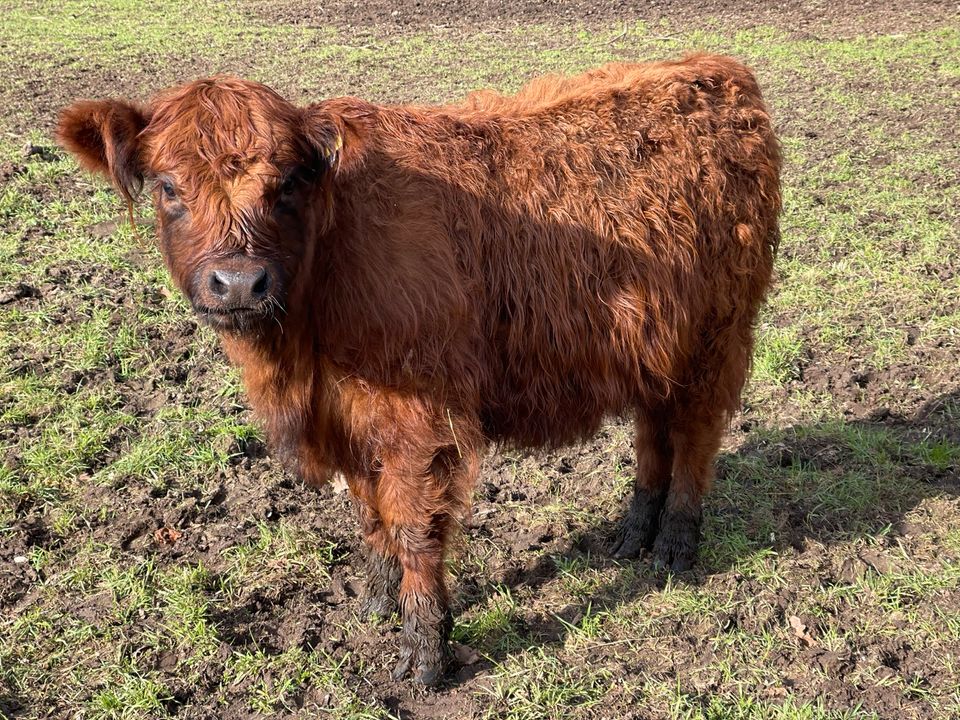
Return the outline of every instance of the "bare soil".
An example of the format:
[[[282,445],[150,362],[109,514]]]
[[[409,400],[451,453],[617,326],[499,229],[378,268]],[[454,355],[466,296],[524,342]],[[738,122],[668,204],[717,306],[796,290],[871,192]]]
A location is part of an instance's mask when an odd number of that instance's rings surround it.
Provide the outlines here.
[[[882,0],[856,0],[840,3],[823,0],[790,0],[779,3],[759,3],[746,0],[599,0],[418,0],[400,3],[383,0],[325,3],[306,2],[302,0],[268,0],[250,4],[250,12],[260,19],[279,24],[327,25],[388,33],[411,27],[430,27],[443,26],[484,29],[532,23],[592,25],[614,21],[633,23],[641,21],[654,26],[664,24],[677,28],[716,26],[748,28],[762,25],[788,29],[799,33],[835,35],[913,31],[941,25],[944,17],[957,16],[957,5],[947,0],[926,0],[893,4]]]

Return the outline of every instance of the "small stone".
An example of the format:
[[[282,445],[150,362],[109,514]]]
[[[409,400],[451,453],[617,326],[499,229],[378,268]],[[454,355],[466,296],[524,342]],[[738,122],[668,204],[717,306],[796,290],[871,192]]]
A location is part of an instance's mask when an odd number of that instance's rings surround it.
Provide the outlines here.
[[[854,584],[863,577],[864,564],[856,558],[848,557],[842,564],[839,575],[840,580],[847,584]]]
[[[108,219],[86,227],[86,231],[92,236],[99,239],[104,239],[109,237],[115,233],[118,227],[118,221],[115,219]]]
[[[28,558],[25,556],[20,555],[14,557],[13,560],[14,563],[19,565],[20,564],[24,564],[28,562]]]
[[[888,574],[896,569],[896,564],[888,557],[874,550],[865,550],[861,555],[861,559],[876,572],[881,575]]]
[[[806,625],[798,616],[793,615],[788,618],[789,624],[795,635],[808,646],[813,646],[815,642]]]
[[[335,494],[342,494],[348,490],[348,484],[345,476],[339,472],[335,472],[332,478],[332,487]]]
[[[55,148],[41,145],[37,145],[30,143],[26,143],[22,149],[22,158],[27,159],[33,157],[37,157],[42,161],[47,162],[51,162],[59,158],[59,153]]]
[[[453,642],[452,647],[455,659],[461,665],[472,665],[478,662],[481,658],[480,654],[473,648],[464,644]]]
[[[154,540],[158,545],[171,546],[175,544],[179,540],[182,535],[182,533],[171,527],[162,527],[154,531]]]

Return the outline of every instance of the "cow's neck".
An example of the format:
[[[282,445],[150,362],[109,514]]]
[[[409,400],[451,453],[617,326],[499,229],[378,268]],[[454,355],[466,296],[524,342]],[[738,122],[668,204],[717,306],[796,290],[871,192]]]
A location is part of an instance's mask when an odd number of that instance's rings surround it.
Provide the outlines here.
[[[225,350],[232,363],[241,369],[245,388],[255,415],[265,426],[272,446],[290,459],[301,463],[307,432],[312,432],[322,421],[318,416],[318,397],[323,380],[318,374],[324,364],[316,353],[316,345],[308,332],[301,332],[284,322],[284,327],[271,328],[258,337],[248,337],[224,334],[221,339]],[[301,472],[307,480],[316,480],[312,476],[317,472]]]

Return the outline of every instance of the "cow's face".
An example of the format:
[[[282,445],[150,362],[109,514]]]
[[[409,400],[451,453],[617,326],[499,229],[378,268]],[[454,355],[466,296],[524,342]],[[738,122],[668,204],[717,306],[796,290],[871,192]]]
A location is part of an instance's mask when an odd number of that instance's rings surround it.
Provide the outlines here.
[[[129,202],[145,187],[153,192],[161,250],[171,274],[200,317],[216,329],[234,333],[260,334],[266,323],[282,322],[288,292],[313,251],[310,241],[328,220],[329,171],[334,164],[341,144],[336,126],[292,105],[263,85],[230,78],[217,78],[195,82],[162,94],[146,109],[120,101],[77,102],[63,113],[58,130],[59,139],[88,169],[108,174]]]

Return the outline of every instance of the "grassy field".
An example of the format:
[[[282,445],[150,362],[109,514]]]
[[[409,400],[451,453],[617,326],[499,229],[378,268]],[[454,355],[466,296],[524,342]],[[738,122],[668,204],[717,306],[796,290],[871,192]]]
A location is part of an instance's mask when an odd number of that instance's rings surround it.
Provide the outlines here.
[[[947,4],[905,5],[902,15],[785,14],[721,15],[692,3],[671,11],[488,21],[360,22],[346,6],[321,16],[294,3],[114,2],[0,2],[0,479],[0,717],[19,718],[695,718],[944,718],[960,716],[960,138],[960,20]],[[482,85],[509,91],[542,71],[576,72],[608,60],[670,58],[698,48],[736,55],[756,69],[785,148],[783,236],[777,286],[760,320],[753,378],[719,460],[717,485],[707,502],[701,561],[690,574],[658,576],[645,561],[614,563],[605,554],[633,474],[629,425],[614,420],[591,445],[548,455],[501,454],[487,458],[471,520],[450,565],[463,667],[431,694],[389,681],[398,630],[360,617],[361,553],[349,501],[333,489],[306,490],[274,463],[249,417],[238,375],[226,366],[212,333],[196,324],[162,268],[145,205],[136,234],[124,221],[122,204],[107,185],[82,174],[49,137],[58,111],[75,98],[117,94],[145,100],[155,90],[201,75],[226,71],[264,81],[298,102],[345,93],[382,101],[443,102]]]

